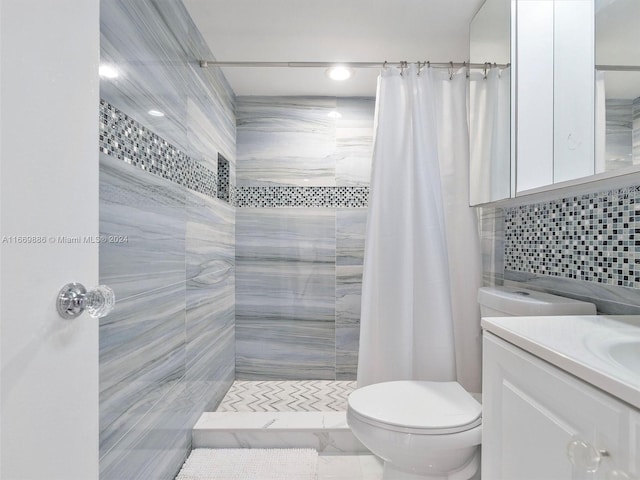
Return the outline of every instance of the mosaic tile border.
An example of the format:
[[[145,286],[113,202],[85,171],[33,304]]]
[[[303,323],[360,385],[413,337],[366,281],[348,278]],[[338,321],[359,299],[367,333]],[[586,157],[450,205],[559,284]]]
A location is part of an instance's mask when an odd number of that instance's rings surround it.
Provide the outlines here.
[[[180,185],[213,198],[217,198],[217,186],[218,182],[216,173],[191,158],[179,149],[171,144],[101,98],[99,109],[99,151],[119,159],[136,167]]]
[[[640,289],[640,185],[626,188],[575,196],[552,201],[526,205],[505,209],[505,270],[533,273]]]
[[[242,208],[272,208],[295,207],[354,208],[367,208],[370,187],[363,186],[353,187],[310,187],[288,186],[270,186],[268,187],[235,187],[235,206]]]

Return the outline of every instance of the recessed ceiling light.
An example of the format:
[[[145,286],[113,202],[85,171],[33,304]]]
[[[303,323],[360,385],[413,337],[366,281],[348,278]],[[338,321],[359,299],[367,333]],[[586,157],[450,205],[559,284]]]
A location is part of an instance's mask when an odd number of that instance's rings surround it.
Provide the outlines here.
[[[159,117],[164,117],[165,115],[163,112],[156,110],[153,109],[148,111],[148,114],[152,116]]]
[[[327,114],[328,117],[335,119],[341,118],[343,116],[337,111],[332,111]]]
[[[349,79],[353,74],[353,70],[349,68],[342,66],[335,66],[326,70],[326,74],[332,79],[337,81],[341,81]]]
[[[119,76],[119,72],[113,67],[109,65],[100,65],[99,70],[99,76],[111,79],[116,78]]]

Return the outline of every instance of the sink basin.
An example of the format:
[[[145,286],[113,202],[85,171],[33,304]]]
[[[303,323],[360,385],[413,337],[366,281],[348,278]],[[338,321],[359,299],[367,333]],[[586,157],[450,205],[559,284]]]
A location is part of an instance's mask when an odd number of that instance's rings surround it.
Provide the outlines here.
[[[619,364],[621,366],[631,371],[640,372],[640,339],[632,339],[628,340],[621,340],[617,343],[612,344],[609,346],[608,353],[612,360]]]

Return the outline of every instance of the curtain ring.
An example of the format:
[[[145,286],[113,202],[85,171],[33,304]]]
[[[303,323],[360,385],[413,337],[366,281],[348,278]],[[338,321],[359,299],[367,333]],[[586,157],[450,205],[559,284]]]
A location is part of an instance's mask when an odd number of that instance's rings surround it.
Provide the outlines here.
[[[385,69],[386,71],[387,67],[387,63],[389,62],[385,61],[384,61],[383,65],[383,69]]]
[[[417,61],[417,76],[420,76],[421,72],[421,62],[419,61]]]
[[[427,68],[431,68],[431,66],[430,61],[427,61],[426,64],[427,64]]]
[[[487,78],[487,65],[488,65],[486,61],[484,65],[484,70],[483,79],[486,80]]]
[[[449,74],[449,80],[452,80],[454,72],[454,68],[453,63],[454,62],[450,61]]]
[[[470,75],[468,66],[467,65],[467,64],[465,60],[463,63],[463,68],[465,68],[465,74],[466,78],[469,78]]]

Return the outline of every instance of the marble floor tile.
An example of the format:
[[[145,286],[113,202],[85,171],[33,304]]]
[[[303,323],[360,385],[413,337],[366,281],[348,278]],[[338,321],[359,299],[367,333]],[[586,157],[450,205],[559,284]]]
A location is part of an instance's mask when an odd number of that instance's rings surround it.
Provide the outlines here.
[[[357,439],[347,425],[345,412],[205,412],[198,420],[193,429],[193,448],[311,448],[319,452],[347,454],[369,452]]]
[[[356,381],[251,381],[236,380],[231,387],[216,410],[222,412],[275,412],[298,411],[346,411],[347,405],[347,397],[356,387]]]

